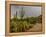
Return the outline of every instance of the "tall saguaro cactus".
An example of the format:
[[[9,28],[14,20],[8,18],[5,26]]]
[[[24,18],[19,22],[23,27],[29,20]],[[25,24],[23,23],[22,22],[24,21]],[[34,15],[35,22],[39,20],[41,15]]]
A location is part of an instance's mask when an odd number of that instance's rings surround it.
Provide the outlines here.
[[[15,15],[15,12],[14,14],[14,18],[16,16],[17,19],[17,10]]]
[[[21,20],[24,16],[25,12],[22,6],[20,13]]]

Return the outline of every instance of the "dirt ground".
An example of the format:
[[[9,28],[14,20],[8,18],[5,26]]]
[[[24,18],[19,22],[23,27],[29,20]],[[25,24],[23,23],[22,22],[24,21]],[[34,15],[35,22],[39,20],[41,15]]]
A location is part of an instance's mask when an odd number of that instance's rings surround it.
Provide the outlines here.
[[[37,23],[37,24],[33,26],[33,27],[26,31],[31,32],[41,32],[42,30],[42,24],[41,23]]]

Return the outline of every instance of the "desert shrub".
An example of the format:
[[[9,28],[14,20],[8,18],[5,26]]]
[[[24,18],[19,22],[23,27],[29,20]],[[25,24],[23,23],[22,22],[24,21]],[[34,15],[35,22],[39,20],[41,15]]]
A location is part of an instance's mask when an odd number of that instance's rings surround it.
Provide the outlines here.
[[[29,27],[26,20],[25,22],[24,20],[23,25],[23,31],[27,31],[25,30],[29,29]]]
[[[10,27],[10,32],[17,32],[17,24],[15,20],[17,19],[12,18],[10,22],[11,22]]]
[[[34,26],[37,22],[41,22],[41,17],[40,16],[38,17],[31,17],[24,19],[16,19],[15,17],[11,19],[11,20],[10,23],[11,21],[10,28],[10,32],[24,32],[33,27],[33,24]]]
[[[10,25],[10,32],[15,32],[15,28],[13,20]]]
[[[19,32],[23,32],[27,30],[25,29],[29,27],[27,27],[27,22],[25,21],[20,21],[18,24],[18,30]]]
[[[41,15],[39,16],[38,17],[38,23],[42,23],[42,15]]]
[[[36,23],[36,19],[33,17],[32,16],[29,20],[30,24],[35,24]]]

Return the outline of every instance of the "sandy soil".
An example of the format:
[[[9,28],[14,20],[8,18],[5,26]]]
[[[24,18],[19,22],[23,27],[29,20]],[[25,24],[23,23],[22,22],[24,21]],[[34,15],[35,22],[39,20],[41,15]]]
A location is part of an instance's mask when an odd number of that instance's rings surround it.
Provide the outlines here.
[[[31,32],[38,32],[42,31],[42,24],[38,23],[40,24],[37,23],[37,24],[33,26],[33,27],[26,31]]]

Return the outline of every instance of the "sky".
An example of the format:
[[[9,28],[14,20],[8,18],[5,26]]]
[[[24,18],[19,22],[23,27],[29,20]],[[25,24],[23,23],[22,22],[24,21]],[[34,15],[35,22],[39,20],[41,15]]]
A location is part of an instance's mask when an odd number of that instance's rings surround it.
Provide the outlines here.
[[[11,5],[11,16],[12,18],[15,14],[16,16],[16,10],[17,12],[17,17],[20,17],[20,12],[23,7],[24,12],[25,10],[24,18],[33,16],[37,16],[41,15],[41,7],[37,6],[19,6]]]

